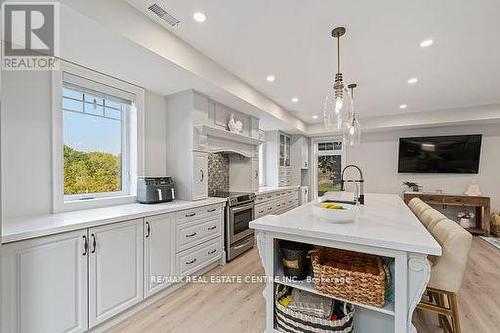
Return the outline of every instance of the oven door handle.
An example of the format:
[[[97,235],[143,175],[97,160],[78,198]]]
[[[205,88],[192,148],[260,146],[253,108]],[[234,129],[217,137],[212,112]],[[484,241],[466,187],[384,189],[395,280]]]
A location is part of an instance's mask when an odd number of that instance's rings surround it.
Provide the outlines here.
[[[237,213],[246,210],[250,209],[254,209],[254,204],[252,203],[251,205],[247,205],[235,207],[231,207],[231,212],[233,213]]]
[[[249,245],[254,242],[254,239],[253,238],[243,244],[236,246],[231,249],[236,250],[249,246],[247,245]]]

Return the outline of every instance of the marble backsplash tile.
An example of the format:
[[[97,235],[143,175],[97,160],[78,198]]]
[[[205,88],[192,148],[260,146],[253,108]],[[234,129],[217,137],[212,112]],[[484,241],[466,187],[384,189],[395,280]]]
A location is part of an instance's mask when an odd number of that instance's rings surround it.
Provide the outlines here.
[[[221,153],[212,153],[208,155],[208,190],[209,195],[214,193],[216,191],[229,191],[229,155]]]

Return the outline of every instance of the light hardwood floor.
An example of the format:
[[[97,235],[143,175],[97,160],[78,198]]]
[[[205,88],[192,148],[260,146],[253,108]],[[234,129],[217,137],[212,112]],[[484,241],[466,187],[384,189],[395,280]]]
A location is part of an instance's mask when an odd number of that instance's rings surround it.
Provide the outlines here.
[[[187,285],[111,329],[108,333],[125,333],[148,332],[155,333],[218,332],[262,333],[265,325],[265,307],[262,292],[263,284],[244,284],[193,284]],[[463,333],[481,333],[498,332],[500,325],[500,251],[484,241],[475,237],[473,243],[465,278],[459,294],[459,309]],[[229,275],[261,275],[263,271],[257,250],[254,249],[223,267],[219,267],[209,272],[206,276]],[[414,322],[419,332],[432,333],[442,333],[435,315],[417,310],[414,318]]]

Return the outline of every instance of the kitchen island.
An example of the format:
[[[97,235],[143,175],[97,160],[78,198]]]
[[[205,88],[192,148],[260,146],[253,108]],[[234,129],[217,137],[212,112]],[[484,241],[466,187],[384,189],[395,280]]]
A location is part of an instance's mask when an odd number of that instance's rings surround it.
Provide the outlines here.
[[[392,279],[394,294],[393,301],[380,308],[355,302],[350,302],[356,306],[355,323],[356,332],[388,333],[386,332],[417,332],[411,322],[412,316],[430,278],[430,267],[427,255],[441,255],[441,247],[405,204],[399,196],[392,194],[365,194],[366,200],[365,205],[361,206],[355,221],[338,223],[317,216],[313,206],[319,201],[314,201],[278,216],[266,216],[251,222],[250,227],[256,230],[258,247],[266,275],[275,277],[268,280],[264,293],[266,300],[266,332],[276,332],[274,316],[274,285],[277,281],[282,284],[319,294],[312,283],[283,279],[282,265],[277,246],[277,240],[288,240],[315,245],[372,254],[388,258],[394,258],[394,272]],[[342,192],[328,197],[336,200],[352,200],[353,194]]]

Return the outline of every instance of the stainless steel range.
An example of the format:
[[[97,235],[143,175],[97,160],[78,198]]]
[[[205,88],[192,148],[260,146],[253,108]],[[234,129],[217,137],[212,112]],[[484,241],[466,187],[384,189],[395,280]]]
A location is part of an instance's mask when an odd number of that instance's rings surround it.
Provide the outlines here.
[[[254,219],[255,199],[255,193],[229,192],[216,192],[212,197],[222,197],[228,199],[225,212],[225,242],[227,261],[230,261],[239,255],[253,247],[254,243],[254,231],[249,228],[249,223]]]

